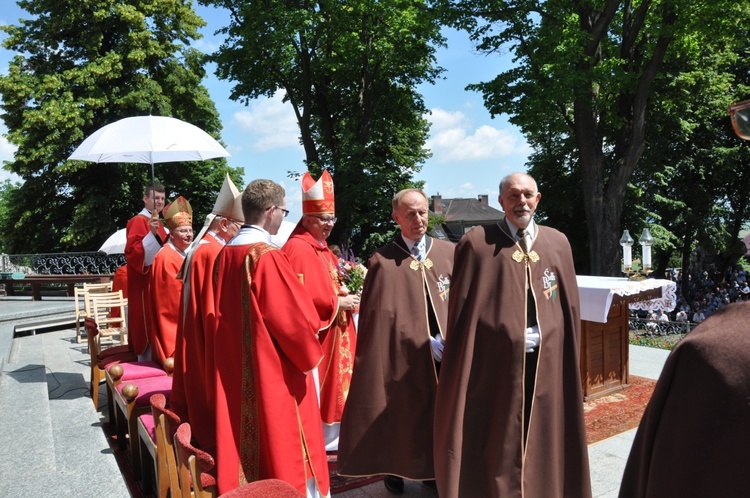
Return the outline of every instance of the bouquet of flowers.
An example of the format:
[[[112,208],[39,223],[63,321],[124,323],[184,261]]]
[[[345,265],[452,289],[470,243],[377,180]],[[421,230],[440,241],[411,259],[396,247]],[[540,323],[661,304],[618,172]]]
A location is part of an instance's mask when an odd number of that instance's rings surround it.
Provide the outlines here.
[[[351,294],[361,294],[362,289],[367,272],[366,268],[357,257],[355,259],[351,253],[348,258],[342,258],[339,267],[339,271],[340,279],[342,283]]]

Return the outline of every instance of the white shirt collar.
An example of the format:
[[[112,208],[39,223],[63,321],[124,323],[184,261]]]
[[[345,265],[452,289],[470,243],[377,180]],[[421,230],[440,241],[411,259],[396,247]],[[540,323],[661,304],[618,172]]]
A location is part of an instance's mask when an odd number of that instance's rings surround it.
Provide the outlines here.
[[[423,235],[419,240],[415,241],[411,239],[406,237],[402,231],[401,236],[405,243],[408,249],[411,251],[412,247],[420,243],[423,243],[423,246],[427,247],[426,246],[424,242],[425,240],[425,236]]]
[[[231,246],[242,245],[247,245],[253,243],[264,242],[272,245],[270,233],[260,226],[254,225],[244,225],[239,231],[237,235],[226,244]]]
[[[515,237],[519,228],[515,224],[510,221],[510,219],[506,216],[505,220],[509,229],[511,234]],[[532,218],[532,220],[529,224],[526,229],[528,231],[530,239],[533,240],[535,237],[536,231],[536,227],[535,223]]]

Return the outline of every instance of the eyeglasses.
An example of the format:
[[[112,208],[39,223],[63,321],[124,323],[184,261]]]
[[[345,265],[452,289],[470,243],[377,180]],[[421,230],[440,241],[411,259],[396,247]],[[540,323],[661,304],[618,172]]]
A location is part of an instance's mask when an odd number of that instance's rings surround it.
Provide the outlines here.
[[[319,220],[322,224],[329,224],[333,225],[337,222],[337,218],[335,217],[324,217],[313,215],[309,215]]]
[[[283,217],[287,217],[289,215],[290,211],[286,209],[276,206],[271,206],[275,209],[282,211],[282,213]]]
[[[243,226],[243,222],[227,217],[225,217],[226,220],[231,223],[235,225],[240,228]]]

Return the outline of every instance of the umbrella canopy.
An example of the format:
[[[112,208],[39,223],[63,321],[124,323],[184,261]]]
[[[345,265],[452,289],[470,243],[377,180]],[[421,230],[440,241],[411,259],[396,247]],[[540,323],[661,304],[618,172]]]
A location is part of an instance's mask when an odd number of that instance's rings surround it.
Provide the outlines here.
[[[88,137],[73,153],[68,159],[105,163],[143,163],[150,164],[167,162],[196,161],[220,157],[231,156],[216,140],[199,128],[191,124],[172,117],[156,116],[140,116],[122,119],[101,128]]]
[[[288,239],[292,232],[296,226],[295,223],[283,220],[280,226],[277,234],[271,236],[271,242],[279,247],[283,246]]]
[[[110,236],[99,249],[99,252],[103,252],[107,254],[123,254],[125,249],[126,243],[126,229],[124,228],[117,231]]]

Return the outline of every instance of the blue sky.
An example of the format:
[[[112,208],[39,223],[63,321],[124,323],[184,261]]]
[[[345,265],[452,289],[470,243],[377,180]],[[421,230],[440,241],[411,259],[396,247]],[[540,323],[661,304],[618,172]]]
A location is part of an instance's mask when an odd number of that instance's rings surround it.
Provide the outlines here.
[[[446,69],[441,80],[435,85],[423,85],[419,88],[431,113],[427,118],[431,123],[430,137],[427,146],[433,154],[414,179],[426,181],[425,190],[428,196],[439,193],[443,198],[470,197],[487,194],[491,205],[499,209],[497,201],[497,188],[500,178],[510,172],[526,170],[524,164],[530,151],[518,129],[508,123],[505,115],[492,119],[484,106],[480,94],[463,90],[468,84],[491,79],[511,64],[511,55],[486,56],[475,52],[465,33],[446,31],[449,46],[438,51],[438,64]],[[292,211],[289,220],[297,220],[301,213],[301,194],[299,182],[287,178],[287,171],[304,171],[304,154],[298,142],[298,131],[291,106],[281,103],[281,97],[255,100],[247,106],[229,99],[232,82],[217,80],[212,68],[208,68],[208,77],[204,82],[220,113],[224,128],[221,138],[232,156],[228,160],[231,166],[245,168],[244,183],[256,178],[268,178],[284,185],[287,192],[287,207]],[[195,5],[196,11],[209,24],[202,31],[204,37],[193,45],[206,53],[215,52],[222,40],[212,34],[225,23],[226,16],[216,9]],[[3,6],[0,16],[0,24],[16,24],[18,19],[28,15],[11,0],[0,0]],[[0,137],[0,160],[11,160],[14,149],[5,137]],[[14,54],[0,49],[0,73],[7,74],[8,62]],[[0,180],[15,177],[0,169]],[[0,135],[8,131],[0,122]]]

